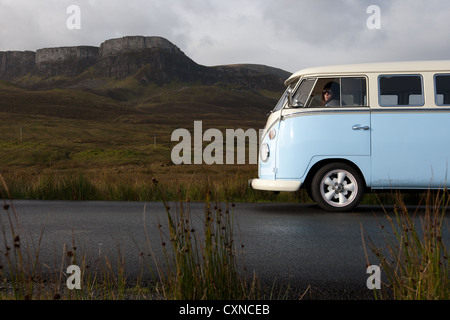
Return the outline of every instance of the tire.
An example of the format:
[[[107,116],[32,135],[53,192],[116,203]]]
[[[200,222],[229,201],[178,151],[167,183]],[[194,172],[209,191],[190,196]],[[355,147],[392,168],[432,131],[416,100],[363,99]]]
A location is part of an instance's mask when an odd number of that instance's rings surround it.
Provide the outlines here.
[[[358,205],[362,199],[364,192],[364,181],[359,171],[350,165],[343,163],[330,163],[319,169],[314,176],[311,183],[311,193],[314,200],[320,207],[328,211],[335,212],[339,212],[350,211]]]

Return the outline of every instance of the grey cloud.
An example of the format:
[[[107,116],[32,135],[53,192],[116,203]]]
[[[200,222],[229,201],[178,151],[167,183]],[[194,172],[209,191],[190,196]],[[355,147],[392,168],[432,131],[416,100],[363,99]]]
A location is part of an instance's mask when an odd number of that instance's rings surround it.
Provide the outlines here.
[[[35,50],[44,47],[78,45],[98,45],[107,39],[129,35],[156,35],[165,37],[177,45],[189,56],[200,64],[211,65],[230,63],[261,63],[295,72],[298,68],[327,64],[380,61],[439,59],[447,59],[450,46],[447,40],[450,29],[450,6],[446,0],[396,0],[392,1],[370,0],[326,0],[310,1],[288,0],[230,0],[226,1],[188,0],[39,0],[0,0],[0,50]],[[66,26],[67,7],[72,4],[79,5],[82,11],[82,30],[68,30]],[[381,12],[381,30],[369,30],[366,26],[368,5],[379,5]]]

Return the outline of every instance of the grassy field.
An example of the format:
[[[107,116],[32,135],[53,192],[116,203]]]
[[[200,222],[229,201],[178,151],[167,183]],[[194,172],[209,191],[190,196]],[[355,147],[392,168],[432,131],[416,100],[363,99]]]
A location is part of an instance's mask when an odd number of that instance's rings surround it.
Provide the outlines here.
[[[26,199],[137,200],[141,201],[160,200],[154,191],[152,181],[156,178],[166,190],[167,196],[179,198],[179,193],[194,200],[202,200],[205,185],[215,189],[224,199],[229,197],[236,201],[297,201],[297,194],[274,195],[250,190],[247,185],[247,180],[257,176],[257,165],[174,165],[171,160],[171,150],[179,142],[171,140],[171,133],[178,128],[185,128],[193,132],[194,121],[201,120],[203,124],[203,132],[209,128],[216,128],[225,133],[225,129],[262,129],[265,123],[267,111],[274,105],[278,93],[250,91],[238,87],[173,84],[165,86],[139,87],[129,79],[107,85],[93,92],[73,89],[26,90],[7,82],[0,82],[0,118],[0,172],[5,179],[13,198]]]

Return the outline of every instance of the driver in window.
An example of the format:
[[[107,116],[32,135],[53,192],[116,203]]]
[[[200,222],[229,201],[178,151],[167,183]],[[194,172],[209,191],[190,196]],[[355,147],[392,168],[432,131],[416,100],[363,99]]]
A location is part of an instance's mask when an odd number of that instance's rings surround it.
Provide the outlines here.
[[[333,107],[341,106],[340,105],[340,90],[339,86],[340,85],[335,82],[328,82],[324,87],[322,93],[322,106]]]

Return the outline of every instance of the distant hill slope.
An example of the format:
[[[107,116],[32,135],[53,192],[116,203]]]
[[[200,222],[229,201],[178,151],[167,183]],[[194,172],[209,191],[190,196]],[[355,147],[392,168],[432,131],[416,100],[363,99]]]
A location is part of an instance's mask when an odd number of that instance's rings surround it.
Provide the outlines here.
[[[291,73],[281,69],[264,65],[256,64],[237,64],[233,65],[227,65],[228,67],[243,68],[249,69],[258,72],[262,74],[271,74],[278,77],[282,79],[286,79],[291,76]]]

